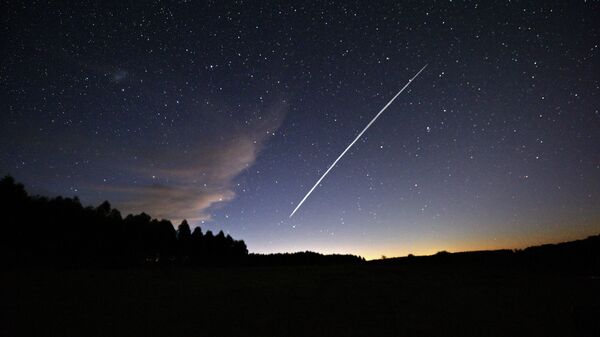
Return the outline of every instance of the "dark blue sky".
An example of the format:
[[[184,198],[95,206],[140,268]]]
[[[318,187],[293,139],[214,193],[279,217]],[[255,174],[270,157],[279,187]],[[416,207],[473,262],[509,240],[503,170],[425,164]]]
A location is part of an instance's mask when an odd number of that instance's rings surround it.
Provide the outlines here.
[[[184,218],[204,229],[224,230],[245,241],[252,252],[315,250],[321,252],[347,252],[372,257],[454,250],[512,247],[578,238],[600,231],[600,127],[599,30],[594,18],[600,9],[597,2],[486,2],[481,4],[456,2],[320,2],[316,3],[222,2],[87,3],[62,1],[51,5],[10,3],[3,17],[3,47],[0,73],[2,121],[0,128],[0,172],[12,175],[34,193],[80,197],[84,204],[97,204],[106,199],[125,213],[141,211],[177,222]],[[328,175],[291,220],[287,216],[327,168],[380,109],[425,63],[430,65],[388,109]]]

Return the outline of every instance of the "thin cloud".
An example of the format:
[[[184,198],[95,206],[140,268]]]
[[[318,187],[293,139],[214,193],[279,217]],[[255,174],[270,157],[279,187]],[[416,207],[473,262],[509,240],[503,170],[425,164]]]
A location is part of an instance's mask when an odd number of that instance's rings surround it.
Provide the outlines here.
[[[207,221],[211,219],[210,211],[235,198],[236,194],[233,188],[233,181],[241,173],[253,165],[269,136],[279,128],[287,110],[287,104],[283,100],[270,108],[267,115],[244,127],[232,126],[233,130],[227,133],[227,138],[211,139],[202,139],[198,141],[199,145],[184,158],[173,157],[172,153],[165,154],[165,158],[169,158],[168,163],[158,167],[144,166],[136,168],[134,174],[146,178],[158,177],[158,184],[118,186],[112,185],[97,186],[96,189],[118,195],[120,201],[114,204],[127,213],[147,212],[154,217],[178,221],[185,218],[191,221]]]

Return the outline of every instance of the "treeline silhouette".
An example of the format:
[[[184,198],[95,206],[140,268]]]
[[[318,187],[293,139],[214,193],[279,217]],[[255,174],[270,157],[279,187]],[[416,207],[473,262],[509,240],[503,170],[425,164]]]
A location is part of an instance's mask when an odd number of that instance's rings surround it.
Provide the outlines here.
[[[29,196],[22,185],[15,182],[12,177],[6,176],[0,182],[0,213],[2,217],[0,240],[0,258],[5,266],[65,266],[76,267],[99,266],[129,266],[149,264],[222,265],[240,263],[249,252],[243,240],[235,240],[221,231],[215,235],[210,230],[203,233],[200,227],[196,227],[193,232],[185,219],[176,230],[170,221],[153,219],[144,213],[124,217],[106,201],[97,207],[83,207],[77,198]]]
[[[324,255],[319,253],[308,251],[303,252],[287,253],[261,254],[249,254],[246,260],[248,265],[255,266],[279,266],[284,265],[288,266],[309,265],[347,265],[365,262],[365,259],[359,256],[348,254],[336,254]]]
[[[256,266],[279,265],[319,265],[346,264],[364,262],[363,258],[351,255],[325,255],[313,252],[274,254],[249,254],[244,240],[235,240],[221,231],[216,234],[209,230],[204,233],[200,227],[191,228],[187,221],[183,220],[176,229],[170,221],[153,219],[145,213],[124,216],[107,201],[96,207],[84,207],[77,198],[30,196],[22,185],[9,176],[5,176],[0,182],[0,260],[3,266],[13,267],[43,266],[76,268],[81,267],[126,267],[147,265],[160,266],[218,266],[237,265]]]

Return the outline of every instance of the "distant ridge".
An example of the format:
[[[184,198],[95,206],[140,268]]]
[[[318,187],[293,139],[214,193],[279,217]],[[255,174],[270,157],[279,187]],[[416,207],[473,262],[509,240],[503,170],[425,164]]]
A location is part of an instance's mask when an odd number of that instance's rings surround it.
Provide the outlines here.
[[[576,271],[587,274],[600,275],[600,235],[593,235],[584,239],[554,244],[546,244],[513,250],[506,249],[496,250],[472,251],[451,253],[444,251],[428,256],[410,256],[374,260],[368,262],[375,265],[425,266],[477,267],[490,268],[511,268],[556,271]]]

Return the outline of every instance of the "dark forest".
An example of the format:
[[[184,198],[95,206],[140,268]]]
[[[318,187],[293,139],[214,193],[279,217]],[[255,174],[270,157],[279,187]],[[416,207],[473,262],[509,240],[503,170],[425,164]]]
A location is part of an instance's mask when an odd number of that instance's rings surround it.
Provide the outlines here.
[[[204,233],[200,227],[191,228],[187,221],[183,220],[176,230],[171,221],[154,219],[145,213],[124,216],[107,201],[96,207],[83,207],[78,198],[30,196],[22,185],[9,176],[0,180],[0,210],[4,216],[2,223],[3,234],[0,238],[0,253],[6,266],[13,267],[41,266],[78,268],[103,267],[168,266],[208,266],[286,264],[295,265],[304,264],[359,263],[365,259],[350,255],[327,255],[311,252],[263,255],[259,254],[249,254],[244,240],[236,240],[221,230],[216,234],[209,230]]]

